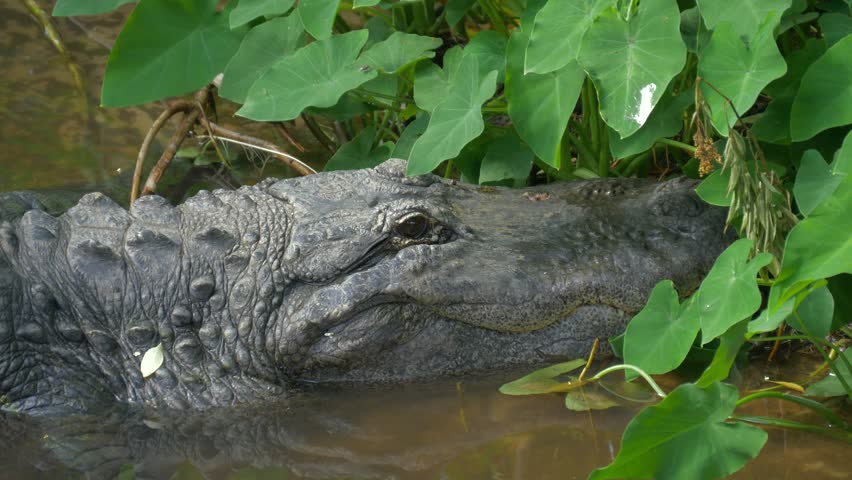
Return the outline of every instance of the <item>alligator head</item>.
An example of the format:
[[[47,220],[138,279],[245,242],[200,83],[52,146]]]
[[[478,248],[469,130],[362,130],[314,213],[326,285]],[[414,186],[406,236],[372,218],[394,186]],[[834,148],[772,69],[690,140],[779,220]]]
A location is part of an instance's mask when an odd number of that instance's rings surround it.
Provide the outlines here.
[[[661,183],[636,179],[612,179],[556,184],[522,190],[458,184],[432,175],[405,177],[405,161],[391,160],[374,169],[321,174],[228,191],[202,192],[176,208],[155,196],[141,198],[127,212],[101,195],[91,194],[58,219],[34,209],[0,230],[0,388],[9,408],[28,410],[49,405],[88,404],[93,397],[189,408],[245,402],[280,394],[293,382],[406,381],[528,365],[587,354],[592,341],[619,333],[633,313],[641,308],[655,283],[669,277],[683,295],[695,288],[731,238],[723,233],[725,211],[702,203],[693,192],[694,182],[680,178]],[[146,379],[140,373],[140,355],[162,344],[164,364]]]

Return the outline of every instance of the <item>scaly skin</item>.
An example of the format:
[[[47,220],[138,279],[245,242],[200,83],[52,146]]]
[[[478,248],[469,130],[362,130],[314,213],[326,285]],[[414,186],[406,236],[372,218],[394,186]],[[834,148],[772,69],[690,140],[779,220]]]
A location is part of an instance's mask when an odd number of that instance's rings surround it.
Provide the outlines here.
[[[57,219],[37,209],[0,226],[0,391],[5,409],[37,414],[92,409],[117,401],[185,409],[253,402],[281,395],[295,382],[396,382],[473,373],[585,355],[594,339],[619,334],[659,280],[671,278],[683,295],[694,289],[731,238],[722,231],[726,211],[703,204],[693,193],[694,181],[679,178],[662,183],[637,179],[611,179],[546,185],[523,190],[462,185],[433,176],[404,177],[405,162],[394,159],[372,170],[329,173],[257,185],[234,191],[202,192],[175,208],[157,196],[142,197],[126,211],[101,194],[90,194]],[[141,377],[140,355],[162,342],[165,362],[152,376]]]

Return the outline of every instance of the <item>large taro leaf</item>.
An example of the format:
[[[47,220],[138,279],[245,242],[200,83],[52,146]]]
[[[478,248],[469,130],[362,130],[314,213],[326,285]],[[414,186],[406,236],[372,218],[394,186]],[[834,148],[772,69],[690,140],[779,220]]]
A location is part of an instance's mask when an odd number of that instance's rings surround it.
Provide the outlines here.
[[[543,74],[530,73],[525,75],[523,70],[524,52],[528,35],[519,28],[512,33],[507,48],[505,89],[509,115],[519,135],[532,149],[541,160],[556,168],[560,168],[560,143],[571,114],[577,101],[585,74],[576,62],[571,62],[554,72]]]
[[[701,14],[707,27],[712,30],[722,23],[727,22],[735,34],[748,37],[755,33],[764,22],[768,15],[772,14],[772,23],[769,27],[771,32],[780,22],[781,14],[791,6],[791,0],[697,0]]]
[[[222,84],[219,90],[220,96],[242,104],[252,84],[260,78],[277,60],[290,54],[303,45],[306,39],[300,20],[293,15],[268,21],[250,30],[243,40],[238,50],[225,68]]]
[[[703,388],[709,386],[715,382],[724,380],[729,376],[731,368],[739,352],[741,347],[745,342],[749,323],[747,319],[733,325],[733,326],[720,337],[720,341],[710,364],[702,374],[696,384]]]
[[[429,113],[420,113],[415,120],[407,125],[397,141],[391,156],[394,158],[407,159],[415,142],[426,130],[429,120]]]
[[[453,26],[461,20],[467,12],[476,2],[476,0],[447,0],[445,10],[446,12],[445,17],[448,25]]]
[[[107,63],[100,101],[105,106],[124,106],[148,102],[171,96],[186,94],[205,85],[221,72],[239,46],[244,33],[244,29],[232,30],[227,26],[227,12],[216,13],[217,0],[188,0],[180,2],[152,0],[142,0],[134,9],[116,40]]]
[[[652,374],[667,373],[680,365],[688,353],[699,330],[698,316],[683,313],[689,306],[680,304],[678,294],[670,280],[663,280],[655,286],[645,306],[629,323],[624,336],[623,353],[625,363],[637,366],[646,372]],[[632,378],[637,375],[628,371],[627,377]]]
[[[793,189],[793,193],[800,212],[807,217],[823,200],[827,198],[837,189],[844,177],[848,176],[848,172],[833,172],[831,167],[825,161],[820,153],[816,150],[807,150],[802,157]],[[852,144],[848,139],[852,134],[847,137],[847,142]]]
[[[811,282],[843,273],[852,273],[852,235],[847,234],[852,231],[852,215],[849,210],[852,203],[852,175],[844,177],[833,193],[811,212],[809,216],[797,224],[789,233],[786,240],[781,270],[770,291],[769,302],[770,314],[778,309],[791,297],[800,291]]]
[[[772,27],[774,19],[768,18],[750,40],[743,39],[727,21],[718,25],[713,33],[710,41],[703,51],[698,66],[698,73],[703,79],[701,86],[703,94],[711,111],[713,125],[721,135],[727,136],[729,128],[737,122],[736,113],[743,115],[753,104],[762,90],[773,80],[782,76],[786,71],[786,64],[775,42]],[[734,108],[729,104],[728,99],[732,102]]]
[[[613,7],[608,8],[593,22],[581,43],[579,61],[593,79],[597,89],[602,119],[623,138],[630,136],[644,125],[672,78],[680,72],[686,59],[686,49],[679,30],[679,10],[675,0],[643,0],[629,21],[622,18],[618,10]]]
[[[849,367],[852,362],[852,348],[847,348],[842,354],[835,358],[831,365],[831,370],[826,377],[810,386],[806,389],[806,393],[811,396],[828,397],[848,395],[840,379],[841,378],[847,383],[845,384],[852,386],[852,371]]]
[[[373,149],[373,140],[375,139],[376,127],[371,125],[361,131],[349,142],[341,146],[325,166],[325,171],[340,170],[348,170],[370,168],[380,164],[389,158],[394,146],[393,142],[386,142]]]
[[[503,83],[506,66],[506,55],[507,41],[506,37],[493,31],[485,30],[480,32],[465,46],[463,51],[465,55],[473,55],[477,57],[477,61],[482,75],[493,70],[498,72],[497,81]]]
[[[810,66],[802,79],[800,88],[792,105],[790,129],[793,141],[805,140],[826,129],[852,123],[852,50],[852,35],[849,35],[835,44],[821,57]]]
[[[457,156],[465,145],[482,133],[484,125],[480,106],[493,95],[496,88],[497,71],[491,71],[482,77],[476,56],[465,55],[450,76],[449,87],[445,94],[445,100],[437,105],[431,114],[429,124],[426,131],[415,143],[411,151],[407,167],[407,174],[412,175],[428,173],[443,161]]]
[[[339,0],[306,0],[298,3],[296,12],[299,16],[306,31],[311,35],[318,40],[327,39],[332,35],[332,28],[339,4]]]
[[[525,54],[524,73],[534,73],[543,74],[558,70],[577,59],[582,38],[596,17],[605,9],[613,5],[616,0],[549,0],[537,13],[532,27],[526,30],[531,33]]]
[[[511,128],[504,136],[492,143],[482,161],[478,178],[480,184],[491,182],[496,182],[508,179],[522,181],[530,175],[534,153],[523,142]]]
[[[830,291],[825,285],[810,292],[798,306],[793,314],[787,317],[787,323],[793,328],[810,336],[818,338],[823,338],[830,333],[834,312],[834,299]]]
[[[287,12],[294,5],[294,0],[239,0],[236,7],[231,12],[229,18],[229,23],[231,28],[235,28],[245,24],[261,16],[268,15],[279,15]]]
[[[425,62],[418,65],[415,71],[414,86],[414,98],[418,107],[430,113],[441,103],[445,100],[447,91],[450,85],[450,79],[464,56],[463,49],[454,46],[445,53],[443,63],[443,69],[431,62]]]
[[[839,13],[825,13],[819,17],[819,25],[828,46],[832,46],[844,38],[852,34],[852,15]]]
[[[824,40],[813,38],[808,40],[802,48],[794,51],[786,56],[787,68],[785,75],[766,86],[763,92],[772,98],[765,111],[760,114],[752,127],[752,134],[761,141],[786,144],[791,142],[790,127],[792,106],[803,76],[807,69],[813,62],[824,54],[827,48]]]
[[[505,384],[500,387],[499,391],[504,394],[511,395],[527,395],[549,393],[559,390],[564,383],[556,379],[561,375],[571,372],[585,365],[586,360],[582,359],[577,359],[570,361],[561,363],[546,367],[531,373],[517,380]]]
[[[52,13],[53,16],[70,16],[95,15],[110,12],[120,6],[135,0],[57,0]]]
[[[761,304],[761,295],[755,279],[758,271],[772,260],[771,254],[765,253],[759,254],[749,261],[749,255],[753,241],[741,238],[728,247],[717,259],[707,276],[694,296],[692,307],[700,322],[702,333],[702,345],[706,344],[758,310]]]
[[[394,73],[406,66],[419,60],[434,57],[433,50],[441,46],[442,41],[437,38],[399,32],[394,32],[389,38],[374,45],[365,51],[361,56],[359,62],[386,73]]]
[[[620,138],[614,130],[608,129],[610,149],[614,158],[621,159],[644,151],[651,147],[658,139],[672,136],[679,132],[683,125],[683,116],[685,108],[694,100],[694,93],[685,91],[676,97],[668,93],[663,96],[643,126],[628,138]]]
[[[362,69],[356,62],[360,50],[366,41],[368,34],[367,30],[357,30],[312,43],[302,48],[271,66],[250,88],[244,105],[236,114],[255,120],[264,121],[288,120],[295,119],[306,107],[330,107],[336,104],[344,93],[363,84],[377,75],[377,71],[373,69]]]
[[[729,423],[725,420],[733,413],[738,395],[736,388],[730,385],[715,383],[705,388],[690,384],[683,384],[670,393],[663,401],[640,412],[630,423],[623,434],[621,448],[615,460],[609,466],[596,470],[589,476],[590,480],[613,478],[654,478],[659,480],[703,479],[722,478],[738,470],[759,453],[767,438],[766,431],[743,423]]]

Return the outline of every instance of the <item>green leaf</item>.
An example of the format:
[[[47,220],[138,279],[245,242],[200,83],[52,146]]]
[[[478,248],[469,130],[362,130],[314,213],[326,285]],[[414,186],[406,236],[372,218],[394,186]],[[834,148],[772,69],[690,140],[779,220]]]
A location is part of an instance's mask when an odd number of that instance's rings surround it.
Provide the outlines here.
[[[748,332],[749,336],[753,336],[753,334],[766,332],[776,330],[779,325],[793,312],[796,302],[796,298],[790,298],[778,309],[773,312],[768,308],[762,310],[759,316],[748,324]]]
[[[825,13],[819,17],[818,23],[828,46],[832,46],[844,38],[852,34],[852,18],[849,14],[831,13]]]
[[[445,17],[448,25],[453,26],[457,24],[464,16],[467,12],[476,2],[476,0],[448,0],[445,9]]]
[[[821,154],[815,150],[807,150],[802,158],[793,189],[793,193],[800,212],[806,216],[818,206],[823,200],[827,198],[837,189],[845,174],[836,175],[832,173],[830,166],[825,162]]]
[[[729,182],[730,170],[721,171],[717,169],[704,179],[695,190],[698,195],[706,202],[712,205],[727,207],[731,205],[731,199],[728,195],[727,191]]]
[[[230,26],[232,29],[243,25],[250,22],[256,18],[267,15],[278,15],[286,13],[294,4],[294,0],[240,0],[235,8],[231,10],[229,21]]]
[[[392,158],[408,159],[411,149],[416,141],[426,130],[429,120],[429,113],[420,113],[414,121],[409,124],[402,133],[396,144],[392,154]]]
[[[148,102],[167,97],[189,93],[204,86],[220,73],[238,48],[244,31],[230,29],[227,24],[227,15],[216,11],[217,0],[188,0],[179,2],[152,0],[142,0],[134,9],[117,39],[110,54],[102,87],[101,102],[103,106],[124,106]]]
[[[57,0],[56,4],[51,15],[56,17],[63,16],[72,16],[95,15],[110,12],[122,5],[132,2],[134,0]]]
[[[852,175],[852,130],[850,130],[845,137],[841,146],[835,154],[835,158],[831,165],[831,170],[833,175]]]
[[[782,13],[791,6],[791,0],[696,0],[705,23],[709,29],[713,30],[723,23],[728,23],[735,35],[748,37],[756,33],[764,22],[768,15],[772,14],[772,19],[767,29],[771,32],[779,24]]]
[[[278,60],[289,55],[298,48],[304,45],[306,40],[301,23],[295,15],[270,20],[250,30],[243,40],[238,50],[225,68],[222,84],[218,95],[239,103],[244,103],[248,92],[252,84],[256,81]]]
[[[357,134],[351,141],[341,146],[325,166],[324,171],[343,170],[351,170],[369,168],[375,167],[390,158],[394,145],[392,142],[387,142],[380,145],[374,149],[373,144],[376,134],[376,126],[370,125]]]
[[[429,62],[425,62],[417,66],[415,71],[414,86],[414,100],[418,107],[428,112],[432,112],[444,99],[444,94],[449,86],[446,71],[442,69],[436,64]]]
[[[729,128],[736,122],[737,118],[727,99],[730,99],[737,113],[742,115],[753,105],[761,90],[773,80],[782,76],[786,71],[786,64],[774,40],[772,26],[776,19],[768,18],[750,41],[745,41],[728,22],[724,22],[718,25],[713,33],[710,41],[703,51],[698,67],[698,73],[704,80],[701,84],[702,92],[711,110],[713,125],[721,135],[727,136]],[[715,91],[720,91],[726,98]]]
[[[619,159],[642,152],[652,147],[658,139],[673,136],[680,131],[683,126],[683,117],[684,111],[694,100],[694,93],[687,91],[675,97],[667,93],[663,95],[646,122],[638,131],[626,138],[621,138],[613,129],[608,129],[610,149],[614,158]]]
[[[711,32],[706,26],[700,14],[698,7],[694,7],[681,12],[681,23],[680,30],[688,50],[695,53],[701,52],[708,42],[711,36]]]
[[[791,327],[812,337],[822,338],[826,336],[830,333],[834,312],[834,298],[826,285],[813,290],[800,303],[793,314],[787,318],[787,322]]]
[[[571,62],[555,72],[540,75],[532,73],[524,75],[523,65],[527,34],[518,28],[511,35],[507,48],[505,91],[508,104],[508,113],[519,135],[532,149],[542,161],[556,168],[560,166],[560,145],[563,134],[580,92],[585,74],[576,62]]]
[[[596,17],[605,9],[613,5],[616,0],[549,0],[536,14],[533,25],[527,30],[531,32],[525,55],[524,73],[544,74],[558,70],[577,59],[582,38]]]
[[[382,0],[354,0],[353,5],[353,9],[362,8],[378,5],[381,1]]]
[[[645,306],[628,324],[624,338],[623,351],[625,363],[637,366],[651,375],[670,372],[680,365],[685,358],[699,330],[698,316],[683,314],[688,304],[682,306],[679,301],[678,294],[670,280],[663,280],[655,286]],[[632,378],[637,375],[628,371],[627,377]]]
[[[805,140],[826,129],[852,123],[852,84],[849,80],[852,76],[852,34],[834,44],[821,58],[813,63],[802,78],[800,89],[793,102],[790,127],[793,141]]]
[[[748,260],[753,241],[746,239],[740,239],[733,243],[719,256],[695,295],[693,305],[700,321],[702,333],[702,345],[706,344],[729,329],[735,324],[752,315],[761,305],[761,295],[756,282],[756,273],[773,259],[770,253],[760,253],[750,261]]]
[[[496,88],[497,71],[493,71],[481,78],[478,63],[475,56],[464,56],[458,68],[450,77],[450,84],[444,101],[436,106],[431,115],[427,130],[415,143],[412,149],[407,167],[407,174],[412,175],[428,173],[443,161],[455,157],[467,143],[480,135],[485,128],[481,112],[481,105],[493,95]]]
[[[514,131],[510,129],[502,138],[492,143],[482,161],[478,180],[481,185],[490,182],[496,182],[507,179],[520,180],[526,180],[530,173],[534,153],[522,141]]]
[[[771,311],[775,310],[804,286],[816,280],[830,277],[842,273],[852,273],[852,235],[839,235],[838,232],[852,232],[852,216],[849,211],[852,204],[852,176],[846,176],[833,194],[812,211],[810,215],[795,226],[787,236],[781,270],[770,291],[769,304]]]
[[[386,73],[395,73],[404,67],[420,60],[434,57],[434,50],[442,45],[441,39],[418,35],[399,32],[394,32],[389,38],[372,46],[361,55],[359,62]]]
[[[827,48],[823,40],[811,38],[807,41],[803,47],[787,55],[787,71],[784,76],[770,83],[763,92],[773,98],[764,112],[759,115],[752,128],[752,132],[759,140],[776,143],[789,144],[791,140],[790,129],[790,116],[793,102],[798,91],[801,80],[808,67],[817,59],[824,54]]]
[[[368,31],[364,30],[358,30],[314,42],[302,48],[271,66],[250,88],[245,103],[237,114],[255,120],[263,121],[290,120],[296,118],[307,106],[328,107],[335,105],[344,93],[363,84],[377,75],[377,71],[370,69],[364,71],[355,62],[361,48],[367,40]]]
[[[610,7],[595,20],[582,40],[578,60],[594,81],[598,95],[601,115],[605,122],[623,138],[630,136],[644,125],[672,78],[680,72],[685,62],[686,50],[679,29],[680,16],[676,2],[672,0],[643,0],[629,21],[622,19],[617,9]]]
[[[834,300],[834,312],[832,324],[832,331],[847,324],[849,318],[852,318],[852,295],[847,294],[852,291],[852,275],[846,274],[830,277],[827,284]]]
[[[655,478],[659,480],[722,478],[738,470],[759,453],[767,438],[766,431],[743,423],[729,423],[725,420],[733,413],[738,395],[735,386],[715,383],[704,389],[692,384],[682,384],[657,405],[646,408],[631,421],[623,434],[621,448],[615,460],[609,466],[596,470],[589,476],[589,480],[597,480],[609,478]]]
[[[477,57],[481,75],[484,75],[491,71],[498,71],[497,82],[502,83],[504,79],[506,66],[506,55],[507,41],[506,37],[496,32],[488,30],[478,32],[469,43],[463,49],[464,55],[472,55]]]
[[[720,337],[720,342],[714,354],[712,361],[696,383],[697,387],[706,388],[715,382],[724,380],[729,376],[731,368],[740,350],[746,339],[746,335],[749,324],[747,319],[734,325]]]
[[[517,380],[505,384],[500,387],[499,391],[504,394],[511,395],[528,395],[546,393],[550,393],[554,387],[561,386],[563,382],[555,379],[559,376],[577,369],[585,365],[586,360],[582,359],[577,359],[570,361],[561,363],[544,368],[531,373]]]
[[[836,358],[831,364],[831,370],[826,377],[810,386],[806,390],[806,394],[811,396],[828,397],[841,396],[848,395],[839,379],[840,376],[844,379],[847,385],[852,385],[852,370],[847,366],[852,363],[852,348],[847,348],[843,353]]]
[[[339,0],[310,0],[298,2],[296,11],[303,24],[305,30],[317,40],[328,39],[332,34],[332,28],[339,4]]]
[[[567,409],[574,411],[602,410],[621,405],[621,404],[595,385],[591,385],[587,387],[579,387],[575,389],[569,390],[566,394],[564,402]]]

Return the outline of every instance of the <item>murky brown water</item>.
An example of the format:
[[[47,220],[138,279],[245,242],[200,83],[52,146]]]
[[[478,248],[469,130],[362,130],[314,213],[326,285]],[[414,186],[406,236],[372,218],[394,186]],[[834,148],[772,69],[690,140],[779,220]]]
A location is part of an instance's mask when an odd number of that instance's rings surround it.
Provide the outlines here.
[[[388,390],[315,392],[257,411],[210,412],[198,417],[166,418],[152,413],[118,412],[90,418],[63,419],[35,425],[4,416],[0,430],[0,478],[110,478],[120,471],[135,471],[135,478],[280,479],[366,478],[475,480],[480,479],[583,479],[592,469],[609,463],[617,451],[622,431],[639,407],[621,407],[584,414],[566,411],[559,396],[507,397],[496,392],[503,378],[489,381],[420,385]],[[73,186],[116,184],[126,189],[140,142],[162,105],[120,109],[98,109],[98,92],[108,48],[122,22],[122,15],[56,21],[66,43],[85,75],[84,94],[77,89],[62,58],[40,34],[40,29],[18,0],[2,0],[0,10],[0,191]],[[760,456],[735,477],[745,479],[852,479],[848,445],[808,433],[771,429],[769,442]],[[764,387],[763,378],[792,379],[807,371],[799,360],[767,369],[759,365],[747,370],[742,388]],[[807,412],[772,400],[753,403],[748,414],[774,416],[806,422],[819,422]],[[254,175],[284,175],[288,172],[276,167],[261,172],[251,164],[241,179],[251,182]],[[225,122],[242,127],[240,119],[226,118]]]

